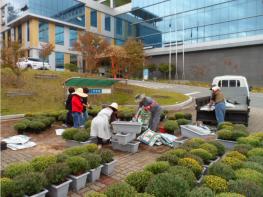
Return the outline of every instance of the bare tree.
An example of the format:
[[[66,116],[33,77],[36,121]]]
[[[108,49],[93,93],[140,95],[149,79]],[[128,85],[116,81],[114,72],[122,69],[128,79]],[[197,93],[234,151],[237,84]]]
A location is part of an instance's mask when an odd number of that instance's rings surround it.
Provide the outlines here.
[[[44,63],[45,61],[48,57],[54,50],[55,46],[49,43],[45,44],[41,44],[41,48],[39,54],[39,55],[42,59],[43,65],[43,70],[44,68]]]

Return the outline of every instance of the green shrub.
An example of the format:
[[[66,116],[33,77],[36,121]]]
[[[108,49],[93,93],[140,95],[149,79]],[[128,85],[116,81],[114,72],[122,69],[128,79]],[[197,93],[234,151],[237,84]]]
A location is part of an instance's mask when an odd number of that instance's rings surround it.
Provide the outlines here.
[[[255,170],[263,174],[263,165],[260,164],[255,162],[247,161],[248,162],[244,162],[242,165],[242,168],[247,168]]]
[[[100,166],[102,159],[100,155],[93,153],[85,153],[80,155],[82,156],[82,157],[86,159],[90,168],[90,169],[94,169]]]
[[[144,192],[146,187],[147,186],[149,181],[153,175],[151,172],[147,171],[142,171],[138,172],[134,172],[128,175],[125,180],[127,183],[135,188],[137,192]]]
[[[166,122],[165,120],[164,127],[164,128],[168,133],[172,134],[176,133],[175,132],[179,127],[177,122],[176,121],[168,120]]]
[[[234,127],[232,126],[227,125],[223,125],[221,129],[233,131],[234,129]]]
[[[45,170],[45,174],[47,178],[49,184],[59,185],[60,184],[66,181],[66,177],[70,174],[70,169],[66,163],[55,163],[57,164],[52,164]]]
[[[27,125],[23,123],[18,123],[14,125],[14,129],[18,132],[18,134],[24,133],[22,132],[26,131],[27,127]]]
[[[192,120],[192,114],[190,113],[185,113],[184,116],[184,118],[188,120]]]
[[[173,116],[168,116],[167,119],[169,120],[173,120],[173,121],[177,119]]]
[[[13,180],[9,178],[0,178],[1,195],[1,197],[7,197],[11,196],[11,195],[13,192],[15,187],[16,187]]]
[[[226,193],[221,193],[216,195],[216,197],[246,197],[246,196],[236,193],[224,192]]]
[[[203,182],[204,186],[206,186],[213,190],[213,191],[217,193],[227,191],[228,187],[228,184],[226,180],[220,177],[212,175],[208,175],[204,177]]]
[[[263,156],[263,148],[255,148],[253,149],[249,151],[248,150],[248,155],[249,157],[256,156]]]
[[[202,144],[206,142],[204,139],[200,138],[193,138],[189,140],[188,140],[184,143],[186,147],[187,146],[191,148],[197,148]]]
[[[35,132],[39,132],[44,130],[45,128],[45,124],[42,122],[38,120],[33,120],[29,125],[30,130],[34,131]]]
[[[147,187],[146,188],[146,192],[155,196],[162,197],[184,197],[186,196],[189,189],[189,185],[188,184],[184,179],[178,176],[175,176],[171,174],[166,173],[162,173],[155,176],[151,179]]]
[[[58,121],[64,122],[65,124],[67,116],[67,111],[63,111],[65,112],[61,112],[57,119],[58,119]]]
[[[207,151],[211,154],[213,158],[217,158],[215,157],[218,155],[218,151],[216,146],[212,144],[207,143],[203,143],[205,144],[202,144],[199,148],[203,149]]]
[[[36,172],[28,172],[30,173],[23,174],[18,176],[14,178],[14,184],[16,185],[15,192],[13,192],[17,195],[19,194],[23,196],[26,195],[30,196],[38,193],[42,191],[47,185],[47,180],[44,174]]]
[[[261,156],[251,156],[253,157],[249,157],[248,160],[251,161],[255,162],[261,165],[263,165],[263,157]]]
[[[175,156],[180,157],[180,158],[185,156],[187,153],[188,152],[184,149],[178,148],[174,149],[173,149],[166,152],[166,154],[174,155]]]
[[[98,146],[95,144],[86,144],[88,145],[84,145],[85,150],[90,153],[94,153],[98,151]]]
[[[217,130],[217,134],[219,139],[228,140],[232,140],[233,138],[233,131],[225,129],[222,129],[218,131]]]
[[[78,133],[79,129],[75,128],[71,128],[67,129],[64,131],[62,135],[63,139],[68,140],[73,140],[73,136],[77,133]]]
[[[242,130],[234,130],[232,136],[232,140],[236,141],[238,138],[242,137],[246,137],[250,134],[246,131]]]
[[[213,192],[210,188],[202,186],[203,187],[197,187],[192,190],[188,195],[188,197],[214,197],[214,193]]]
[[[251,137],[255,137],[261,140],[262,142],[263,140],[263,132],[256,132],[250,135]]]
[[[248,144],[254,147],[258,147],[262,145],[262,143],[259,137],[251,136],[247,136],[249,137],[241,137],[237,140],[238,144]]]
[[[97,192],[90,192],[92,193],[88,193],[83,196],[85,197],[107,197],[105,194]]]
[[[191,158],[197,161],[201,166],[204,165],[204,162],[202,158],[196,155],[189,153],[188,153],[183,157],[187,158]]]
[[[221,143],[217,141],[212,141],[208,142],[208,143],[213,145],[217,147],[218,153],[219,157],[220,156],[224,155],[225,151],[225,146]]]
[[[86,121],[84,125],[85,129],[87,129],[91,127],[91,121],[93,120],[90,120]]]
[[[91,110],[90,108],[89,111],[89,115],[93,117],[95,117],[101,109],[101,107],[99,106],[92,106]]]
[[[262,188],[253,182],[246,180],[240,180],[232,181],[233,180],[229,181],[229,191],[232,192],[240,193],[241,194],[248,197],[263,197],[263,188]]]
[[[175,176],[179,176],[185,180],[189,184],[190,188],[193,188],[196,184],[196,179],[195,175],[192,171],[185,167],[181,166],[173,166],[169,168],[167,173],[171,174]]]
[[[81,131],[77,132],[75,135],[74,133],[73,140],[81,142],[84,142],[88,140],[90,136],[88,132],[84,131]]]
[[[104,149],[100,152],[101,160],[102,158],[101,163],[103,164],[112,162],[114,160],[113,158],[114,154],[113,151],[106,149]]]
[[[178,161],[179,158],[175,155],[169,154],[164,154],[157,158],[157,161],[165,161],[169,162],[169,164],[173,166],[173,165],[177,165]]]
[[[162,173],[167,171],[170,166],[168,162],[164,161],[157,161],[159,162],[155,162],[151,164],[146,165],[144,169],[147,171],[154,173],[152,174],[157,174]]]
[[[232,157],[239,160],[244,161],[247,159],[245,155],[242,154],[237,151],[231,151],[227,153],[226,156],[228,157]]]
[[[183,119],[185,114],[183,113],[185,112],[176,112],[174,115],[174,117],[178,120],[179,119]]]
[[[68,63],[64,65],[65,69],[66,69],[72,72],[77,72],[78,70],[78,66],[75,64]]]
[[[135,197],[153,197],[155,196],[145,193],[137,193]]]
[[[247,131],[247,127],[245,125],[241,124],[234,124],[234,130],[238,130]]]
[[[70,170],[70,173],[74,175],[78,175],[82,174],[87,171],[88,168],[89,170],[88,163],[85,158],[83,158],[79,156],[72,156],[74,157],[70,157],[66,160],[66,164],[69,166]]]
[[[62,163],[66,161],[70,156],[65,154],[66,153],[61,153],[56,155],[56,159],[57,163]]]
[[[214,164],[210,167],[209,166],[208,174],[218,176],[227,180],[235,179],[236,178],[234,170],[228,165],[225,164],[221,162],[218,162]]]
[[[263,174],[259,172],[255,171],[257,170],[247,169],[240,169],[235,172],[236,174],[237,179],[244,180],[248,180],[254,182],[260,186],[263,187]]]
[[[107,197],[135,197],[136,195],[136,191],[133,187],[126,183],[120,183],[116,184],[109,186],[105,193]]]
[[[65,149],[63,153],[69,156],[76,156],[87,152],[87,150],[85,146],[74,146],[76,147],[67,148],[66,151]]]
[[[242,154],[247,156],[248,151],[252,149],[252,146],[248,144],[238,144],[236,145],[235,145],[233,150],[236,151],[237,151]]]
[[[18,122],[26,125],[26,127],[30,127],[29,126],[31,122],[30,120],[26,119],[20,121]]]
[[[190,124],[190,121],[186,119],[177,119],[176,121],[180,127],[180,125],[185,125]]]
[[[42,172],[52,164],[55,164],[56,162],[56,156],[52,155],[47,155],[45,156],[41,156],[34,158],[31,162],[31,164],[34,170],[38,172]]]
[[[191,170],[192,170],[196,177],[199,177],[200,173],[201,175],[202,170],[202,166],[195,160],[191,158],[181,158],[183,159],[179,159],[178,164],[180,166],[182,166],[190,169]]]
[[[227,126],[232,126],[234,125],[230,122],[222,122],[224,123],[220,123],[218,126],[218,130],[222,129],[222,127]]]
[[[233,157],[224,157],[221,161],[227,165],[231,166],[233,169],[237,169],[241,167],[243,162],[243,161],[240,160]]]
[[[14,163],[7,166],[4,170],[3,175],[4,177],[13,178],[21,174],[27,173],[31,171],[32,171],[32,165],[31,167],[30,163],[26,162],[17,162],[19,163]]]
[[[211,154],[207,151],[203,149],[199,148],[198,149],[194,149],[190,151],[190,153],[198,156],[202,158],[205,163],[208,163],[210,159],[211,160],[213,158],[212,154]]]

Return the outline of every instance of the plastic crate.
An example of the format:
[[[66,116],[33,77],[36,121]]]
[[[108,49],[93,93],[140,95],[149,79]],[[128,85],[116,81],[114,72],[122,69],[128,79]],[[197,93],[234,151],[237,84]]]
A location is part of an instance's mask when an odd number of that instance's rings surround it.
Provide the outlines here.
[[[112,139],[116,140],[119,144],[125,145],[134,140],[135,140],[136,136],[136,133],[129,133],[125,134],[121,133],[117,133],[116,135],[112,135]]]
[[[208,139],[206,138],[216,137],[216,135],[212,133],[207,134],[207,130],[201,128],[197,128],[192,125],[182,125],[180,126],[181,130],[181,134],[183,137],[192,138],[201,138]]]
[[[142,124],[137,122],[121,121],[114,121],[113,123],[112,121],[112,126],[115,133],[134,133],[139,134],[141,133],[142,125]]]
[[[121,150],[119,151],[134,153],[138,152],[138,150],[140,142],[136,141],[130,142],[128,144],[124,145],[119,144],[118,141],[114,140],[111,141],[113,150]]]

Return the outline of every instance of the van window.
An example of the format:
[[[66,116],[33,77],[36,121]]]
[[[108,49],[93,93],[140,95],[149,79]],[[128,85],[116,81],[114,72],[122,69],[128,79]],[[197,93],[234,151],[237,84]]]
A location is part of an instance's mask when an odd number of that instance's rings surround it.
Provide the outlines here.
[[[222,80],[222,87],[228,87],[228,80]]]
[[[237,87],[240,87],[240,80],[237,80]]]
[[[221,79],[218,83],[218,87],[221,87],[222,83]]]
[[[236,80],[230,80],[229,83],[229,87],[236,87]]]

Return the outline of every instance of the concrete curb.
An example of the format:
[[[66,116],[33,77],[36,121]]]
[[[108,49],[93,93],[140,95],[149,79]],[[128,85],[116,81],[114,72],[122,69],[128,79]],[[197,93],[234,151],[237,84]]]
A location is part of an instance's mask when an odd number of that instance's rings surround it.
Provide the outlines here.
[[[15,115],[10,115],[0,116],[0,120],[2,121],[6,120],[17,119],[24,118],[25,116],[25,114],[13,114]]]

